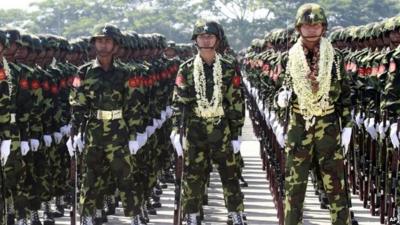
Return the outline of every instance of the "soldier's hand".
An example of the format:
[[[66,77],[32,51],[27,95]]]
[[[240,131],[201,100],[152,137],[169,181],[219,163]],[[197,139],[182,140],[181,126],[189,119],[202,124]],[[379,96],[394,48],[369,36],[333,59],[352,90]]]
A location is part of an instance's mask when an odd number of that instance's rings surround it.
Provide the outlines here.
[[[28,153],[30,149],[28,141],[21,141],[20,143],[20,147],[22,156],[24,156]]]
[[[70,156],[73,157],[75,154],[76,149],[73,145],[73,138],[71,137],[70,136],[66,144],[68,151]]]
[[[54,132],[53,135],[55,143],[58,144],[61,142],[63,136],[62,133],[58,132]]]
[[[397,130],[398,130],[398,126],[397,123],[393,123],[392,125],[391,123],[390,130],[390,137],[392,144],[395,148],[399,148],[400,146],[399,136]]]
[[[5,165],[7,161],[11,151],[11,140],[3,140],[1,143],[0,149],[1,157],[1,161],[3,165]]]
[[[341,137],[341,146],[344,147],[344,153],[346,156],[349,146],[351,140],[352,128],[348,127],[345,127],[342,132]]]
[[[30,146],[32,151],[37,151],[39,147],[39,140],[37,139],[30,139]]]
[[[128,145],[130,152],[132,155],[136,155],[136,154],[140,148],[138,142],[136,141],[129,141]]]
[[[52,139],[51,135],[43,135],[43,139],[46,147],[50,147],[52,143]]]

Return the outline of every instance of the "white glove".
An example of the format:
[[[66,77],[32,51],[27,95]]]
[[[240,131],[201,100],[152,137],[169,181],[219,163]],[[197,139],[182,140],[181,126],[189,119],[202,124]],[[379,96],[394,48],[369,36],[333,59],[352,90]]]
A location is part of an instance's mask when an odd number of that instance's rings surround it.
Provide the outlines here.
[[[367,118],[363,120],[363,122],[365,129],[367,129],[369,125],[370,118]]]
[[[163,126],[164,122],[162,119],[157,119],[158,124],[157,128],[159,129]]]
[[[392,125],[391,123],[390,130],[390,137],[392,144],[395,148],[399,148],[400,146],[399,136],[397,132],[398,128],[397,123],[393,123]]]
[[[165,122],[167,118],[167,114],[166,111],[161,111],[161,121],[164,122]]]
[[[284,127],[280,125],[279,125],[276,130],[276,137],[277,141],[281,148],[285,148],[286,142],[286,134],[284,134]]]
[[[73,157],[75,153],[76,149],[76,147],[75,142],[73,145],[72,141],[72,137],[69,137],[69,138],[66,144],[68,151],[70,156]],[[75,148],[74,146],[75,144]]]
[[[51,135],[44,135],[43,138],[44,142],[46,147],[50,147],[52,142],[52,140]]]
[[[35,152],[36,151],[38,150],[39,146],[39,140],[37,139],[30,139],[30,144],[31,150]]]
[[[264,111],[264,118],[265,120],[269,120],[269,114],[270,114],[268,109],[267,107]]]
[[[267,124],[269,122],[269,125],[272,127],[275,121],[276,115],[274,111],[271,111],[269,116],[269,120],[268,119]]]
[[[233,149],[234,154],[238,154],[236,153],[240,152],[241,140],[232,140],[231,142]]]
[[[172,116],[173,112],[172,107],[171,106],[167,106],[166,113],[167,113],[167,117],[170,118]]]
[[[372,139],[376,140],[378,135],[377,130],[375,126],[375,119],[373,118],[369,118],[368,127],[367,126],[366,130],[370,135]]]
[[[150,135],[153,135],[155,130],[154,126],[147,126],[146,129],[146,131],[148,138],[152,136]]]
[[[55,143],[58,144],[61,142],[63,136],[62,133],[58,132],[54,132],[53,135]]]
[[[11,140],[3,140],[1,143],[0,151],[1,153],[1,163],[2,161],[3,165],[5,165],[11,152]]]
[[[385,121],[386,125],[385,127],[384,125],[384,121],[380,122],[380,123],[378,127],[378,131],[380,136],[380,138],[384,139],[386,137],[386,133],[388,130],[390,126],[389,121]]]
[[[138,142],[139,148],[143,147],[147,141],[148,137],[146,133],[137,133],[136,141]]]
[[[352,128],[350,127],[346,127],[342,130],[341,139],[341,146],[345,147],[344,148],[344,154],[346,155],[348,150],[351,139],[352,132]]]
[[[128,142],[130,152],[132,155],[136,155],[136,154],[140,148],[138,142],[136,141],[129,141],[129,144]]]
[[[283,87],[283,91],[279,92],[278,97],[277,103],[280,108],[284,108],[288,107],[289,101],[290,97],[291,99],[292,93],[287,87]]]
[[[84,148],[85,143],[84,142],[81,137],[82,137],[81,133],[78,133],[78,134],[74,136],[74,146],[73,146],[75,149],[78,148],[79,152],[82,152]]]
[[[64,125],[66,126],[62,126],[60,129],[60,133],[64,136],[68,136],[70,135],[71,125]]]
[[[277,135],[277,131],[278,127],[280,127],[281,126],[278,120],[275,120],[273,124],[272,125],[272,129],[274,134]]]
[[[355,118],[356,125],[357,125],[360,130],[361,128],[361,127],[364,122],[364,116],[366,115],[359,113],[361,112],[357,113],[356,117]]]
[[[180,142],[180,134],[179,134],[174,131],[172,132],[171,133],[170,138],[176,152],[178,156],[182,156],[183,154],[183,148],[181,143]]]
[[[28,153],[30,149],[28,141],[21,141],[20,143],[20,147],[22,156],[28,155],[26,154]]]

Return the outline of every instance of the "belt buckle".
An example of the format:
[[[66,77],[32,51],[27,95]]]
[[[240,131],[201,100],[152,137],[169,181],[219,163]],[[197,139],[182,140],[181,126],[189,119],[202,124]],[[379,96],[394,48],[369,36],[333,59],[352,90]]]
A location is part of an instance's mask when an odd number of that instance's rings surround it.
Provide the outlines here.
[[[15,123],[16,121],[16,113],[11,113],[10,116],[10,123]]]

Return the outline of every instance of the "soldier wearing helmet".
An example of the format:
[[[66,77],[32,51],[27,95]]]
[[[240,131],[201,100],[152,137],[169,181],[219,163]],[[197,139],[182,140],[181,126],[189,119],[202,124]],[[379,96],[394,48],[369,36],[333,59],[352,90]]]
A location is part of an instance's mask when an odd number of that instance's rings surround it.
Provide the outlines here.
[[[124,94],[129,92],[132,85],[129,81],[130,71],[114,58],[121,40],[121,31],[113,25],[105,24],[96,27],[90,41],[94,45],[96,52],[96,59],[78,68],[78,74],[73,78],[70,96],[70,103],[72,112],[70,137],[67,144],[71,157],[78,148],[83,154],[86,174],[83,178],[80,198],[81,208],[81,224],[90,225],[99,225],[103,223],[102,214],[104,195],[110,188],[110,183],[114,183],[119,190],[124,209],[124,215],[132,218],[132,224],[139,224],[140,205],[135,196],[136,186],[134,180],[136,165],[135,159],[131,156],[133,149],[131,142],[136,139],[136,133],[133,125],[129,122],[132,108],[129,104],[131,96]],[[85,123],[86,129],[82,130],[83,123]],[[84,136],[80,133],[86,132]]]
[[[329,199],[331,219],[332,224],[337,225],[350,224],[350,216],[344,177],[344,164],[343,160],[349,144],[352,130],[352,124],[350,112],[350,90],[348,78],[344,73],[344,67],[343,60],[340,54],[324,36],[328,24],[324,9],[318,4],[304,4],[297,11],[295,25],[300,37],[289,51],[285,85],[285,90],[278,93],[278,105],[282,108],[289,107],[290,118],[288,122],[287,133],[282,132],[278,138],[285,140],[286,163],[285,180],[285,225],[293,225],[302,224],[303,214],[303,205],[309,172],[311,168],[316,168],[323,180],[323,185]]]
[[[244,209],[243,200],[238,177],[235,172],[237,167],[234,154],[240,151],[240,137],[244,119],[244,105],[241,87],[241,78],[235,69],[235,65],[233,61],[220,54],[216,50],[221,39],[221,31],[217,22],[200,20],[194,26],[192,38],[198,50],[198,54],[181,65],[176,78],[172,105],[174,113],[173,120],[173,130],[170,137],[178,156],[183,156],[185,164],[185,175],[183,179],[183,210],[186,215],[188,225],[193,225],[201,224],[200,212],[208,169],[208,158],[217,166],[221,177],[226,205],[234,225],[244,225],[242,213]],[[184,129],[179,129],[183,121]]]

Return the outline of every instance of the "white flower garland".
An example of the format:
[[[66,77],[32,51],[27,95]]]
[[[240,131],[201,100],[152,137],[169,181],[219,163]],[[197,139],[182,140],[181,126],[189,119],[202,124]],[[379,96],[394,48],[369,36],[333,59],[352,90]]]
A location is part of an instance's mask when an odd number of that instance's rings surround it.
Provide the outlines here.
[[[206,94],[206,80],[203,65],[203,61],[200,56],[200,54],[197,54],[194,60],[194,71],[193,75],[196,94],[197,107],[195,108],[195,112],[197,116],[204,118],[219,118],[224,115],[224,111],[222,105],[222,68],[220,60],[221,56],[217,53],[216,56],[213,68],[213,79],[214,83],[213,90],[213,94],[211,100],[212,101],[208,101]]]
[[[334,60],[334,50],[330,42],[325,38],[321,38],[320,45],[320,55],[318,65],[318,75],[316,79],[319,85],[319,88],[317,92],[313,93],[311,81],[308,77],[311,71],[306,60],[301,38],[300,38],[296,44],[290,49],[289,54],[288,68],[292,81],[294,93],[297,95],[299,107],[301,113],[306,121],[306,129],[312,125],[312,119],[316,116],[322,116],[331,106],[329,102],[329,94],[331,83],[331,73]]]
[[[9,88],[9,95],[11,96],[13,90],[12,81],[9,65],[5,57],[3,57],[3,67],[5,72],[5,76],[6,75]]]

